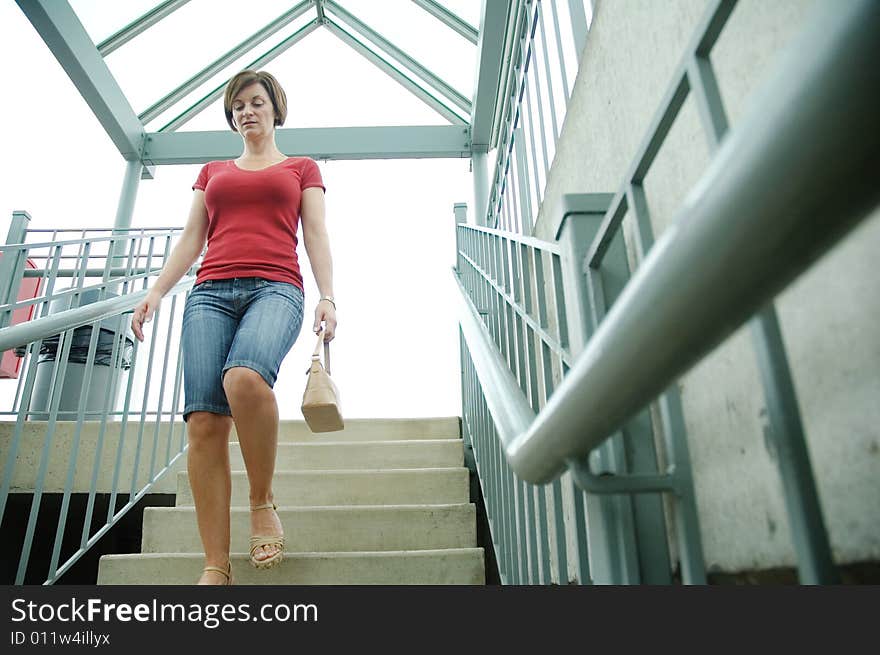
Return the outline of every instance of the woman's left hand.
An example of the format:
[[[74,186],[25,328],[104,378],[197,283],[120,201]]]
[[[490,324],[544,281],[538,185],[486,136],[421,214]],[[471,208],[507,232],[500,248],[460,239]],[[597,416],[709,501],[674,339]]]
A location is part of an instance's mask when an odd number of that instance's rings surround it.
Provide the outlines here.
[[[336,313],[334,304],[327,300],[321,300],[317,305],[315,312],[315,319],[313,329],[316,335],[321,332],[323,322],[324,332],[324,343],[331,341],[335,338],[335,331],[337,324]]]

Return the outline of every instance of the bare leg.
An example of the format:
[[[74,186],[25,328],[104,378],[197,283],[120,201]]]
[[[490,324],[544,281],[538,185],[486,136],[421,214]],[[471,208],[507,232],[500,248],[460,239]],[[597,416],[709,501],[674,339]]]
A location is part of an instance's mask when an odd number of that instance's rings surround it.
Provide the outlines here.
[[[193,494],[198,526],[205,553],[205,565],[226,569],[230,551],[230,519],[231,481],[228,440],[232,424],[231,417],[207,412],[192,412],[187,421],[188,444],[187,463],[189,479]],[[205,572],[198,584],[226,584],[225,577],[215,572]]]
[[[240,445],[250,484],[250,507],[273,502],[272,481],[274,475],[278,434],[278,410],[274,392],[257,371],[244,367],[236,367],[228,370],[224,377],[223,386],[232,411]],[[278,514],[271,510],[251,511],[251,526],[252,534],[268,536],[284,534]],[[257,550],[254,555],[257,560],[263,560],[279,552],[277,546],[266,546]]]

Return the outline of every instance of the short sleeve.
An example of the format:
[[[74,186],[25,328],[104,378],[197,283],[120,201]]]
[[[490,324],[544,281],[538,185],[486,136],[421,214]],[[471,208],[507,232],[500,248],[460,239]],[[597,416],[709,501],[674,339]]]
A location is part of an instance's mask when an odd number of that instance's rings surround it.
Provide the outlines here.
[[[208,180],[209,176],[208,171],[208,163],[205,163],[201,169],[196,181],[192,187],[193,190],[200,190],[204,191],[206,187]]]
[[[301,189],[303,190],[314,187],[318,187],[325,191],[326,191],[320,170],[316,162],[311,159],[307,159],[304,164],[301,177]]]

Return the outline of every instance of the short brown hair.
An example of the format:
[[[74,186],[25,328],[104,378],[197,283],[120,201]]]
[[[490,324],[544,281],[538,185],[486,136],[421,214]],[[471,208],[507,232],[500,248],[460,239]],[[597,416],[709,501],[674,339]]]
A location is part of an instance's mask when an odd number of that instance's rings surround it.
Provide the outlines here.
[[[232,102],[241,89],[258,82],[262,84],[269,96],[275,111],[275,126],[280,126],[284,124],[287,114],[287,101],[285,92],[274,76],[265,71],[243,70],[231,78],[226,87],[224,97],[224,110],[227,121],[232,130],[237,132],[232,116]]]

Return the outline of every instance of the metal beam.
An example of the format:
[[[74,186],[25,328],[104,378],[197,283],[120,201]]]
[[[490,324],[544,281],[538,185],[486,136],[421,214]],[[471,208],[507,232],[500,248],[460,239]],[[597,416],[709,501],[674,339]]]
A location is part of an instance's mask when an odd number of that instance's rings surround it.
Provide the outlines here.
[[[66,0],[15,0],[68,75],[126,161],[138,159],[145,133],[144,128],[119,86],[71,7]]]
[[[382,51],[392,57],[415,73],[425,82],[439,91],[449,100],[467,112],[471,113],[471,102],[454,88],[368,26],[332,0],[324,0],[324,7],[328,9],[350,27],[370,41]]]
[[[275,135],[280,151],[290,155],[308,156],[320,160],[400,159],[413,158],[468,158],[470,153],[467,129],[462,126],[410,126],[384,127],[355,127],[279,129]],[[242,148],[241,137],[231,131],[201,131],[203,132],[148,133],[144,158],[149,164],[191,164],[224,159],[232,159],[240,155]]]
[[[511,60],[510,49],[505,47],[507,42],[512,40],[516,25],[510,25],[510,16],[518,13],[515,4],[501,0],[485,0],[481,17],[478,45],[478,65],[473,106],[471,116],[473,150],[480,152],[487,152],[496,146],[497,132],[495,125],[498,113],[499,100],[502,96],[502,80],[506,78],[504,72],[509,68]]]
[[[121,29],[97,45],[98,52],[104,57],[111,53],[187,3],[190,0],[167,0]]]
[[[320,26],[320,22],[316,18],[260,57],[247,65],[245,68],[254,69],[262,68]],[[187,122],[223,95],[228,79],[216,87],[197,102],[161,128],[159,132],[171,132]]]
[[[188,80],[166,95],[139,115],[140,120],[145,124],[152,120],[240,57],[249,52],[255,47],[307,12],[312,7],[312,0],[304,0],[231,49]]]
[[[326,18],[325,26],[337,37],[380,69],[449,121],[455,124],[466,124],[465,119],[393,65],[372,50],[329,18]]]
[[[466,38],[472,43],[477,44],[478,34],[477,30],[455,14],[433,0],[412,0],[419,6],[462,36]]]

